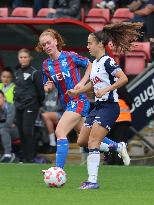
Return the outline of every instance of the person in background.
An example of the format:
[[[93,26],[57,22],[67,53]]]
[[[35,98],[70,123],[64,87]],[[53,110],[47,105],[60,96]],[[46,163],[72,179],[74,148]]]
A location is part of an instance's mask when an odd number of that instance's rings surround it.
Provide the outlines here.
[[[36,15],[38,11],[42,8],[48,8],[49,0],[34,0],[34,12]]]
[[[19,137],[19,135],[17,127],[14,125],[15,115],[15,108],[13,104],[11,103],[6,102],[4,94],[2,90],[0,90],[0,137],[3,149],[4,149],[4,154],[1,156],[0,161],[0,162],[5,163],[10,163],[14,161],[15,159],[15,155],[16,154],[12,153],[12,139],[20,138]]]
[[[46,126],[48,132],[49,142],[49,149],[48,147],[47,152],[51,153],[55,153],[56,151],[56,142],[55,129],[63,113],[63,110],[59,100],[58,93],[57,89],[55,88],[52,92],[46,93],[46,96],[43,104],[44,104],[41,109],[41,114],[44,122]]]
[[[48,17],[51,18],[71,18],[80,19],[80,0],[68,0],[70,1],[66,0],[49,0],[49,12]]]
[[[138,1],[134,1],[126,7],[130,8],[128,9],[134,13],[134,18],[129,21],[134,22],[142,22],[144,26],[143,25],[142,31],[145,32],[146,37],[153,38],[153,36],[151,36],[151,33],[154,33],[153,25],[152,28],[151,25],[153,24],[154,18],[154,0],[136,0]],[[141,40],[143,40],[142,38]]]
[[[32,66],[31,63],[32,58],[29,50],[25,48],[24,48],[18,51],[18,59],[20,66],[16,72],[15,75],[15,84],[14,101],[16,109],[16,121],[19,131],[21,139],[22,157],[23,162],[27,162],[29,163],[34,162],[34,159],[36,155],[36,141],[33,132],[35,121],[38,114],[38,110],[42,105],[44,98],[45,97],[43,84],[42,80],[41,73]]]
[[[2,90],[5,96],[7,102],[12,103],[13,103],[14,96],[14,92],[15,84],[13,82],[13,71],[8,67],[7,67],[2,70],[0,80],[1,78],[0,89],[1,90]]]

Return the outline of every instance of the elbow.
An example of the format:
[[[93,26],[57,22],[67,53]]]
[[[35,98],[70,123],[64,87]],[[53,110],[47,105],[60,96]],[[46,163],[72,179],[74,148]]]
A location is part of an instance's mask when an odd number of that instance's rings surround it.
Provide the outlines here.
[[[124,84],[127,84],[128,82],[128,77],[126,75],[124,78]]]

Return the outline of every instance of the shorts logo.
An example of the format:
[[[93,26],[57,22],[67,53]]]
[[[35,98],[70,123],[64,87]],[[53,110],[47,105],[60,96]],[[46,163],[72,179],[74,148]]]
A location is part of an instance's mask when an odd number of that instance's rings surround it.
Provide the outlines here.
[[[71,102],[71,106],[73,109],[76,105],[76,103],[75,102]]]
[[[106,127],[110,132],[111,129],[112,128],[107,125]]]

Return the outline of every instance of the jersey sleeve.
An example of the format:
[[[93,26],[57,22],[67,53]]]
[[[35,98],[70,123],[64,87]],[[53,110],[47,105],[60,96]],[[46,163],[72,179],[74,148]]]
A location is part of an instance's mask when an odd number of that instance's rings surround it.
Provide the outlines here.
[[[114,59],[110,57],[108,58],[107,58],[104,64],[105,70],[106,68],[107,73],[112,74],[110,75],[115,76],[116,72],[121,71],[122,70],[119,65],[117,65]]]
[[[78,66],[86,69],[87,68],[89,63],[89,59],[86,57],[81,56],[78,54],[74,52],[70,52],[70,54],[74,61]]]
[[[47,61],[46,59],[43,63],[42,68],[42,74],[43,80],[43,84],[47,84],[45,83],[50,80],[50,81],[54,82],[53,81],[51,78],[49,70],[47,65]]]

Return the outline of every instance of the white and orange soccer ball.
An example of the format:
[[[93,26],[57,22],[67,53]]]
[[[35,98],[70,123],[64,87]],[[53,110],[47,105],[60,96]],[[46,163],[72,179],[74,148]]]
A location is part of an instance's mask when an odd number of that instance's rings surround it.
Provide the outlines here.
[[[44,180],[45,184],[49,187],[59,187],[63,186],[66,182],[66,174],[64,170],[62,168],[58,167],[52,167],[46,170],[42,170],[42,171],[44,175]]]

